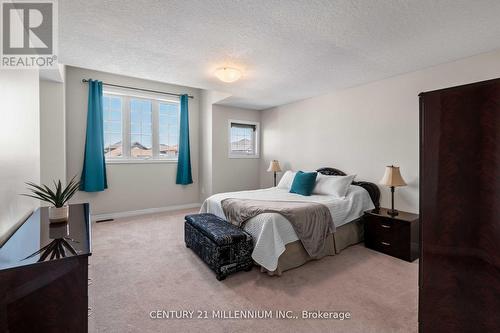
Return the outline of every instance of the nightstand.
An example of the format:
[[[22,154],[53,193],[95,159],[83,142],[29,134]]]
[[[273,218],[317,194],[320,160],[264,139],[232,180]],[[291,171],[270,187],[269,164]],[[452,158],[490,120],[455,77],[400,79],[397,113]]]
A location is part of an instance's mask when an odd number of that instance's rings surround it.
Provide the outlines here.
[[[419,257],[419,215],[401,211],[400,210],[398,215],[393,217],[387,214],[388,208],[380,208],[378,212],[368,211],[364,213],[364,235],[366,247],[404,260],[411,262]]]

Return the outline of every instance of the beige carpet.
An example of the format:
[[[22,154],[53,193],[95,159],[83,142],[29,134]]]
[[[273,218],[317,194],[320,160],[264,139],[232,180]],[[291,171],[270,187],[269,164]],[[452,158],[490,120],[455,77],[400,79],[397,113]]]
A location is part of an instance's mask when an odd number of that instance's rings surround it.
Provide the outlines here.
[[[90,260],[90,275],[92,282],[89,288],[89,305],[93,308],[89,321],[90,332],[365,332],[417,332],[417,290],[418,264],[405,262],[365,248],[362,244],[351,247],[336,256],[309,263],[301,267],[284,273],[282,277],[269,277],[255,268],[250,272],[241,272],[230,276],[222,282],[217,281],[212,271],[190,250],[185,247],[183,240],[183,216],[194,211],[179,211],[117,220],[93,225],[93,254]],[[210,318],[213,310],[292,310],[299,316],[303,310],[350,311],[352,318],[344,321],[334,320],[271,319],[251,320],[221,319],[151,319],[149,313],[154,310],[207,310]]]

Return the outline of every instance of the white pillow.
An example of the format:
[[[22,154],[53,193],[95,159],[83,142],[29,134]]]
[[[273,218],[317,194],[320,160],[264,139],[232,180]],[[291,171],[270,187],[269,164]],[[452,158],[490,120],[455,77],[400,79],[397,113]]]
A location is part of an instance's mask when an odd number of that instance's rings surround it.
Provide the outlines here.
[[[331,195],[339,198],[343,198],[346,196],[348,189],[356,175],[338,176],[331,176],[320,174],[318,174],[315,187],[313,190],[313,194]]]
[[[296,174],[297,173],[289,170],[284,173],[277,186],[277,188],[290,190],[291,186]]]

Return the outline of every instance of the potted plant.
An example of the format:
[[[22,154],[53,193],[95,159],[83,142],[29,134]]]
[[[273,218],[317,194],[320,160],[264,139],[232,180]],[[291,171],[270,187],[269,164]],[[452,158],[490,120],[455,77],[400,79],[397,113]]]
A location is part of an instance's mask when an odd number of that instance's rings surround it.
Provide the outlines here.
[[[64,189],[60,180],[56,183],[54,180],[54,190],[50,189],[47,185],[38,185],[31,182],[27,182],[28,190],[32,192],[31,194],[22,194],[25,196],[41,200],[49,203],[53,205],[48,207],[49,216],[49,220],[51,223],[64,222],[68,222],[69,212],[69,206],[66,204],[76,192],[79,188],[80,182],[75,180],[76,175],[70,181]]]

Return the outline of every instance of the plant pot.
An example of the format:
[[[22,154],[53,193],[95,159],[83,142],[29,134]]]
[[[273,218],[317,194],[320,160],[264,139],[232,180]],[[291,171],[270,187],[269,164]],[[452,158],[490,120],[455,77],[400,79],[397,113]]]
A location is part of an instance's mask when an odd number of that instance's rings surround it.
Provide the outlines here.
[[[53,206],[48,208],[49,218],[49,222],[52,223],[56,223],[67,222],[69,217],[69,206],[65,205],[67,206],[59,207],[53,207]]]

